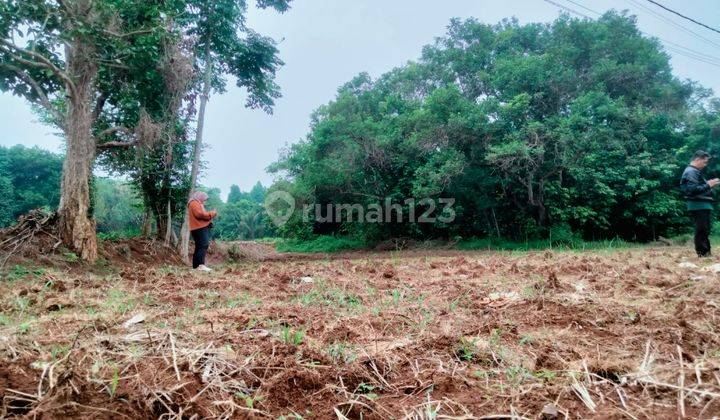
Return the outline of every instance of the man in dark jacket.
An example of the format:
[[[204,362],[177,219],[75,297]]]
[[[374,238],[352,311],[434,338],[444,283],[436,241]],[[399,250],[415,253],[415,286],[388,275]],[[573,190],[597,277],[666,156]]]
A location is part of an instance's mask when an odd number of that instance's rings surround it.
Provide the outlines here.
[[[691,163],[684,171],[681,180],[681,190],[683,195],[687,202],[687,208],[691,215],[695,223],[695,249],[699,257],[707,257],[711,255],[711,248],[709,238],[711,227],[711,215],[713,208],[713,198],[712,189],[720,183],[720,179],[716,178],[710,180],[706,180],[701,171],[706,168],[710,160],[710,156],[706,151],[698,150],[693,156]]]

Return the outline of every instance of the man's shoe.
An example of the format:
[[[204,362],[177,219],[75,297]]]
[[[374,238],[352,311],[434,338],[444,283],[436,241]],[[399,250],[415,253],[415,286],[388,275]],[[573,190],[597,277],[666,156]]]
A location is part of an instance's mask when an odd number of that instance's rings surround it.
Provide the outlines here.
[[[209,272],[213,271],[212,269],[208,267],[203,264],[200,264],[196,269],[196,270],[205,272]]]

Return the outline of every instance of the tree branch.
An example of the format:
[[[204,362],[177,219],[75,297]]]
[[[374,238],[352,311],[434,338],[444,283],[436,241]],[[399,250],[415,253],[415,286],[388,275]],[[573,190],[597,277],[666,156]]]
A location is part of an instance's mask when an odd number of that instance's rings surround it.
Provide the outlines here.
[[[102,59],[98,61],[106,66],[111,67],[117,68],[121,69],[126,70],[130,69],[130,67],[126,65],[116,63],[110,60],[106,60]]]
[[[138,144],[137,138],[130,141],[110,141],[103,143],[98,143],[97,146],[98,149],[102,149],[117,148],[121,147],[125,148],[132,147]],[[122,126],[116,126],[109,128],[102,131],[95,137],[100,138],[117,132],[121,132],[131,137],[134,133],[126,127]]]
[[[56,120],[61,129],[65,130],[66,127],[64,118],[60,111],[54,106],[52,104],[47,95],[43,90],[38,82],[21,69],[6,63],[0,63],[0,65],[18,74],[17,75],[34,89],[39,99],[41,105],[48,110]]]
[[[112,141],[96,145],[98,149],[106,149],[113,148],[126,147],[124,148],[131,147],[137,145],[137,141],[133,140],[135,141],[128,142],[116,141]]]
[[[59,5],[63,8],[64,8],[66,12],[70,13],[71,12],[69,6],[66,2],[65,0],[58,0]]]
[[[103,93],[97,98],[97,100],[93,111],[92,118],[93,121],[97,120],[97,119],[102,111],[102,110],[107,99],[107,95]]]
[[[137,30],[125,33],[117,33],[117,32],[106,29],[102,31],[109,35],[119,38],[130,37],[130,36],[148,34],[153,32],[153,29],[145,29]]]
[[[115,126],[110,128],[109,128],[100,132],[97,136],[98,138],[103,137],[116,132],[120,132],[124,133],[128,135],[132,135],[133,133],[131,130],[126,127],[122,126]]]
[[[76,88],[75,84],[68,75],[54,64],[46,57],[39,53],[19,47],[5,39],[0,39],[0,43],[18,52],[18,53],[26,55],[36,60],[36,61],[26,59],[9,51],[6,52],[19,62],[30,66],[47,68],[51,70],[54,74],[65,82],[71,94],[75,95]]]

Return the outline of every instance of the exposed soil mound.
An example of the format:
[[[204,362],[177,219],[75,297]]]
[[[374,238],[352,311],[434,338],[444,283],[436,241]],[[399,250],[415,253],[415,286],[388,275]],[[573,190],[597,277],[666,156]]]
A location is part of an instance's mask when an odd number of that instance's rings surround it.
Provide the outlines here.
[[[113,265],[121,265],[129,263],[139,263],[151,265],[183,265],[184,263],[174,248],[165,246],[163,242],[155,239],[134,238],[128,239],[108,241],[101,241],[99,249],[100,256]]]
[[[17,264],[24,265],[63,267],[76,267],[80,263],[74,253],[63,246],[58,233],[58,219],[56,213],[38,209],[21,216],[16,224],[0,230],[0,267]],[[173,248],[166,247],[161,241],[145,238],[99,241],[99,253],[101,260],[106,265],[148,264],[152,265],[161,264],[183,264],[182,260]]]

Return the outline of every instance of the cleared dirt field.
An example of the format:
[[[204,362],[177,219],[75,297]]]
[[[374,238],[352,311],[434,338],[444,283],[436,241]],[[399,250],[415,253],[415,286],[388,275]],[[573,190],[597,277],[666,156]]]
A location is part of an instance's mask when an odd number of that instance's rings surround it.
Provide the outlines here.
[[[221,264],[209,275],[197,274],[147,253],[138,266],[117,259],[88,273],[83,267],[29,269],[13,266],[0,284],[0,416],[115,418],[265,418],[536,418],[540,416],[564,418],[709,418],[720,415],[720,276],[707,268],[718,260],[697,261],[686,248],[639,248],[626,251],[507,253],[443,251],[360,253],[329,257],[277,257],[272,260]],[[137,314],[145,321],[123,325]]]

